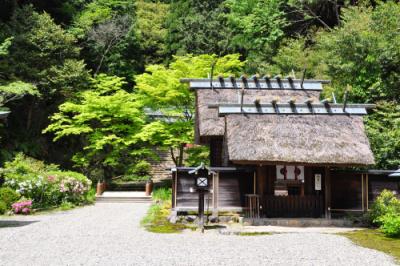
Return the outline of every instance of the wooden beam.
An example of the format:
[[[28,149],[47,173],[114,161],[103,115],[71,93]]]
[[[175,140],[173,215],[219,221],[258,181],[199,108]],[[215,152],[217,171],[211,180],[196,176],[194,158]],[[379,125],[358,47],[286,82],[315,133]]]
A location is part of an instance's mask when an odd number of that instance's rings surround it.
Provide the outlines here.
[[[375,105],[359,105],[361,104],[353,105],[348,105],[344,111],[343,105],[337,104],[331,104],[327,105],[315,104],[311,105],[312,107],[311,109],[309,104],[305,104],[301,103],[297,104],[293,103],[273,103],[271,104],[260,104],[258,107],[254,104],[211,104],[207,107],[212,108],[218,108],[218,112],[219,116],[224,116],[230,114],[287,114],[310,115],[316,114],[321,115],[365,115],[368,113],[367,110],[375,107]]]
[[[329,83],[329,81],[323,80],[304,80],[303,84],[301,79],[290,79],[272,78],[267,80],[265,79],[247,79],[243,80],[242,78],[236,79],[226,78],[224,79],[213,79],[210,84],[210,79],[181,79],[180,81],[183,83],[189,83],[191,89],[236,89],[241,87],[245,83],[247,89],[259,89],[300,90],[308,90],[321,91],[323,87],[321,85]]]

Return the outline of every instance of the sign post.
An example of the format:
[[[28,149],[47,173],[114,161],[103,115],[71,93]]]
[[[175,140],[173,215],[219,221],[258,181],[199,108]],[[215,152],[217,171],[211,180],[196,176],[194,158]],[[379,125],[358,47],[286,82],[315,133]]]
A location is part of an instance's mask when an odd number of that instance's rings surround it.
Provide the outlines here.
[[[204,233],[204,196],[207,191],[208,191],[209,185],[209,177],[210,173],[203,163],[202,164],[193,170],[188,173],[191,174],[195,174],[195,185],[197,189],[196,190],[199,194],[198,212],[199,224],[200,230],[201,228],[202,233]]]

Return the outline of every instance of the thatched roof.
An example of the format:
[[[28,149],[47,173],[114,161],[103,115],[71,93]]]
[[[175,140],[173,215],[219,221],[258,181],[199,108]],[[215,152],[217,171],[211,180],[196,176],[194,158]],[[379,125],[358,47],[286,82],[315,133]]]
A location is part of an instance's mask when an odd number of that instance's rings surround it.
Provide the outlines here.
[[[322,86],[326,81],[279,79],[270,79],[266,77],[259,79],[254,77],[250,79],[222,79],[212,81],[205,79],[194,79],[182,80],[190,83],[191,88],[195,90],[196,96],[196,139],[197,143],[206,142],[209,137],[224,137],[224,149],[228,152],[229,160],[235,163],[255,164],[262,163],[281,163],[352,166],[374,164],[374,159],[364,129],[362,114],[366,114],[366,106],[351,106],[327,105],[319,101]]]
[[[218,109],[209,108],[209,104],[218,104],[239,103],[241,99],[240,89],[204,89],[202,90],[196,90],[196,117],[197,133],[200,137],[223,136],[225,126],[223,118],[218,118]],[[310,98],[315,98],[316,102],[319,99],[320,91],[299,90],[282,90],[278,89],[270,90],[261,90],[253,89],[244,91],[243,103],[252,105],[257,98],[261,104],[265,103],[269,103],[273,100],[278,97],[280,102],[288,102],[294,98],[298,102],[303,102]]]
[[[361,116],[340,115],[336,116],[322,115],[256,115],[230,114],[225,117],[227,130],[226,135],[229,160],[238,163],[251,163],[268,162],[275,163],[279,162],[286,163],[328,165],[367,165],[374,164],[374,158],[369,146],[369,142],[364,132],[363,120]]]

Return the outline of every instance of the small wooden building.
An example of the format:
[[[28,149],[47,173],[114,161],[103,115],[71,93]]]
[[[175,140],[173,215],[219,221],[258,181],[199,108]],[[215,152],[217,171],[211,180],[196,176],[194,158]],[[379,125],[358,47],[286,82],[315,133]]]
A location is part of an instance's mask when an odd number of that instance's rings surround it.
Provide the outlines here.
[[[195,139],[198,144],[209,145],[211,168],[214,172],[211,182],[211,190],[206,197],[205,207],[216,215],[221,212],[242,212],[251,217],[328,217],[337,212],[365,212],[382,188],[387,188],[400,193],[400,178],[388,178],[389,171],[346,171],[338,169],[374,165],[374,158],[364,128],[363,117],[374,105],[362,104],[334,104],[319,100],[322,87],[328,81],[316,80],[272,79],[267,77],[259,78],[255,76],[251,78],[220,78],[215,80],[203,79],[184,79],[195,93],[196,101]],[[198,201],[196,193],[191,193],[191,189],[194,185],[194,178],[188,172],[193,168],[182,167],[173,169],[173,209],[177,212],[196,211]]]

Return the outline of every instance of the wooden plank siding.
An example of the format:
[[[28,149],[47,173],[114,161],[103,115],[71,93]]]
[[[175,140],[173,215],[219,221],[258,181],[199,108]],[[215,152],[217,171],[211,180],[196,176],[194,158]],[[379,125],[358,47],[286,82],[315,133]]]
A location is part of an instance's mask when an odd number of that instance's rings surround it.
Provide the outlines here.
[[[400,199],[400,177],[387,177],[387,175],[368,175],[368,185],[367,189],[368,193],[368,206],[370,209],[373,202],[381,192],[385,189],[392,191],[397,194]]]
[[[207,193],[205,196],[205,209],[209,208],[210,211],[226,211],[235,209],[240,211],[244,206],[244,195],[247,194],[252,193],[254,184],[253,172],[239,172],[217,173],[217,176],[210,180],[210,189],[214,193]],[[188,210],[196,211],[198,206],[198,193],[190,192],[190,187],[195,188],[194,180],[194,176],[189,174],[186,172],[178,172],[178,176],[176,184],[176,204],[175,209],[183,211]]]
[[[332,197],[331,206],[332,211],[343,211],[347,210],[354,211],[363,211],[363,182],[363,178],[364,178],[362,174],[344,173],[332,173],[331,184]]]

